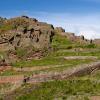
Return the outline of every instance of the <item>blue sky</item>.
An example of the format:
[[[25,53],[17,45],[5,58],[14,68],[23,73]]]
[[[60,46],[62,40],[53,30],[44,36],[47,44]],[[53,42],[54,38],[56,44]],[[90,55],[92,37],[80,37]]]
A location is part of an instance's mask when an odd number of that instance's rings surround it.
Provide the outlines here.
[[[45,21],[49,23],[54,24],[54,26],[61,26],[65,28],[67,30],[65,31],[74,32],[77,34],[75,35],[83,35],[87,38],[91,39],[92,38],[100,38],[100,0],[1,0],[0,3],[0,16],[9,18],[12,17],[16,16],[27,15],[31,17],[34,17],[41,21]]]

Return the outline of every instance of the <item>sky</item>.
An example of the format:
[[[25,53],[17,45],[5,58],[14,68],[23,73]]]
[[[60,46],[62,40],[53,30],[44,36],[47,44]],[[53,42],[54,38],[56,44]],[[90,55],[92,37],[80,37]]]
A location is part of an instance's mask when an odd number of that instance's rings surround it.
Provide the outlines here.
[[[26,15],[33,18],[37,18],[40,21],[46,22],[52,24],[56,27],[56,26],[61,27],[63,27],[66,31],[67,32],[73,32],[77,35],[83,35],[86,37],[84,38],[91,39],[100,38],[100,4],[100,0],[1,0],[0,3],[0,16],[3,17],[9,18],[24,15]]]

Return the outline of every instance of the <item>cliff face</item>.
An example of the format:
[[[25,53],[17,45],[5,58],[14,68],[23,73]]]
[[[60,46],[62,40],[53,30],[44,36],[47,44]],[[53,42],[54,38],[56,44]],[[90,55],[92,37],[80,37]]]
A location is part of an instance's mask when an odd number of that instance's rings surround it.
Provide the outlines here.
[[[31,46],[35,48],[48,48],[50,47],[50,43],[52,39],[53,33],[53,26],[49,24],[41,22],[39,22],[35,19],[31,18],[29,18],[26,16],[21,16],[23,17],[19,17],[6,20],[3,21],[0,28],[0,46],[1,50],[14,50],[18,48],[19,48],[23,47],[22,48]]]

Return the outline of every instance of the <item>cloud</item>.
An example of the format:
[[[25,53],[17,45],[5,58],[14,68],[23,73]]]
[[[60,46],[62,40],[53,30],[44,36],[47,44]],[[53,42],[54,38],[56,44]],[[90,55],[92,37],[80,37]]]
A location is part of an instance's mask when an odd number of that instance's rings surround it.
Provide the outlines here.
[[[99,13],[91,14],[93,13],[89,14],[79,15],[79,14],[63,13],[53,13],[39,12],[41,13],[37,12],[39,13],[34,14],[34,16],[37,16],[35,17],[39,19],[39,20],[47,22],[52,24],[56,27],[57,26],[62,26],[66,31],[67,32],[73,32],[77,35],[83,35],[86,37],[84,38],[91,39],[100,38],[100,22],[99,17],[100,19],[100,15]],[[30,14],[31,18],[32,16],[33,18],[33,14]]]
[[[77,35],[84,35],[86,37],[84,38],[91,39],[100,38],[100,28],[97,26],[89,26],[85,25],[87,26],[83,25],[77,25],[79,26],[75,25],[71,27],[73,28],[71,29],[74,29],[74,31],[77,30],[76,33],[77,31]],[[77,27],[76,28],[76,26],[77,26]]]
[[[41,21],[53,24],[56,27],[57,26],[61,27],[60,26],[64,28],[66,31],[67,32],[73,32],[77,35],[83,35],[86,37],[84,38],[91,39],[100,38],[100,13],[93,13],[87,14],[83,14],[79,15],[81,14],[69,13],[55,13],[39,12],[25,11],[24,10],[24,14],[34,18],[34,17],[38,19],[40,21]],[[15,16],[18,15],[16,16],[22,15],[22,13],[23,11],[19,11],[19,12],[17,11],[16,15],[13,15]]]

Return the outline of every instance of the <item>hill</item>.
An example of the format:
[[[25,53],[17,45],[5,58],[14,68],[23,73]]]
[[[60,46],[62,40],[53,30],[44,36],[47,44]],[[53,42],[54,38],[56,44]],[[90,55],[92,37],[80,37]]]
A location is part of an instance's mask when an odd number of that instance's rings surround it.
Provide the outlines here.
[[[85,36],[76,36],[75,33],[65,32],[65,30],[61,27],[54,27],[53,25],[42,22],[40,22],[36,19],[34,18],[30,18],[26,16],[23,16],[14,18],[9,19],[3,18],[0,17],[0,99],[3,100],[94,100],[98,98],[100,99],[100,79],[99,81],[100,73],[100,48],[99,39],[95,40],[88,40],[83,37]]]
[[[65,45],[66,48],[71,48],[73,47],[69,44],[72,43],[74,44],[74,43],[78,46],[86,46],[94,47],[95,45],[93,44],[99,44],[99,40],[93,40],[95,41],[85,39],[84,36],[75,36],[75,34],[73,33],[65,32],[65,30],[63,28],[59,27],[54,28],[54,26],[53,25],[42,22],[40,22],[36,19],[34,18],[30,18],[26,16],[23,16],[14,18],[9,19],[3,18],[0,17],[0,46],[1,60],[4,59],[5,59],[6,62],[9,63],[18,61],[20,59],[25,59],[30,58],[28,59],[35,58],[40,58],[46,55],[45,52],[49,50],[50,51],[54,46],[57,47],[63,46]],[[69,41],[70,43],[68,44],[67,42]],[[30,57],[31,56],[33,57]]]

